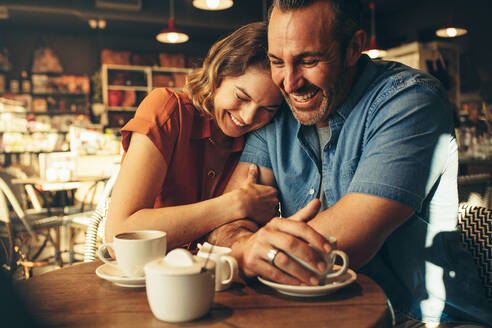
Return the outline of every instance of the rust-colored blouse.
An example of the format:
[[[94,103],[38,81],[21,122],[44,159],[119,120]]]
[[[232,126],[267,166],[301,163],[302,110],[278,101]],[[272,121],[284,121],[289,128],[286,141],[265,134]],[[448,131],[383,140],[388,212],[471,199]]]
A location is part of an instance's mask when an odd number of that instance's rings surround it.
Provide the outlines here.
[[[142,102],[138,108],[134,117],[121,129],[123,147],[126,155],[130,142],[132,132],[144,134],[150,139],[162,155],[168,166],[167,174],[162,186],[161,191],[154,203],[154,208],[189,204],[212,198],[221,195],[238,161],[244,145],[243,138],[236,138],[230,146],[217,145],[211,137],[211,124],[214,124],[211,118],[200,113],[192,104],[190,100],[184,93],[171,91],[165,88],[159,88],[152,91]]]

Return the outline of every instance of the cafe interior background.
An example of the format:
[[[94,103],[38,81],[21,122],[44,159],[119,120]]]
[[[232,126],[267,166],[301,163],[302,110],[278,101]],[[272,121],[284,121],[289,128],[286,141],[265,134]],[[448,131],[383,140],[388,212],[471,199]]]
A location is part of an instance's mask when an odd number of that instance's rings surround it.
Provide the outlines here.
[[[186,72],[199,65],[212,43],[242,25],[265,19],[271,0],[234,0],[228,9],[210,10],[195,7],[192,0],[0,0],[0,169],[22,182],[9,184],[15,190],[20,190],[21,207],[26,210],[49,207],[54,211],[58,208],[76,207],[87,213],[94,209],[102,196],[105,182],[118,167],[121,155],[119,130],[133,115],[139,103],[149,91],[156,87],[182,88]],[[492,172],[492,43],[490,22],[491,0],[445,0],[365,0],[364,5],[364,26],[371,38],[367,47],[386,51],[381,58],[395,60],[431,73],[443,82],[454,108],[460,155],[459,187],[460,201],[490,207]],[[17,253],[28,256],[35,252],[38,259],[51,258],[54,265],[28,267],[26,275],[83,259],[83,248],[85,228],[52,232],[60,239],[56,250],[43,244],[43,240],[19,235],[21,246]],[[182,43],[173,43],[178,35],[166,43],[157,40],[157,35],[170,29],[187,34],[189,39]],[[468,114],[478,109],[479,120],[488,127],[488,133],[479,134],[476,126],[469,123]],[[13,264],[8,259],[9,240],[4,233],[2,237],[2,268]],[[0,209],[11,216],[16,207],[0,196]],[[446,37],[435,35],[438,28],[448,28]],[[200,1],[212,6],[216,1]],[[463,28],[467,34],[459,35]],[[38,179],[29,181],[30,176]]]

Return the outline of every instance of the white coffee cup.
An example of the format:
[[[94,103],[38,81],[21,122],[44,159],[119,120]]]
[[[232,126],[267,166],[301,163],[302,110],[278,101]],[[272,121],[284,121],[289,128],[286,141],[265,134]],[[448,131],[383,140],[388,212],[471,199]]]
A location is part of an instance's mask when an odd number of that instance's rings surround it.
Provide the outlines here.
[[[165,258],[161,258],[147,263],[144,268],[145,272],[146,288],[147,298],[152,312],[157,319],[168,322],[183,322],[193,320],[207,314],[212,305],[214,296],[215,272],[215,266],[214,262],[200,257],[191,255],[187,250],[181,249],[175,249],[168,254]],[[165,261],[171,257],[174,258],[170,261]]]
[[[234,279],[238,273],[238,266],[237,261],[233,257],[228,255],[232,252],[231,248],[218,246],[210,244],[206,242],[202,245],[197,245],[200,249],[197,254],[197,256],[205,258],[209,258],[215,262],[215,291],[222,291],[230,287]]]
[[[144,277],[144,271],[143,269],[145,264],[157,258],[162,257],[166,254],[166,233],[161,231],[153,230],[145,230],[141,231],[134,231],[121,233],[116,235],[111,243],[103,243],[98,249],[97,255],[103,262],[116,267],[125,275],[129,277]],[[104,256],[103,250],[108,247],[111,247],[115,253],[116,261],[110,260]]]
[[[348,257],[346,253],[342,251],[337,249],[337,242],[336,238],[330,236],[326,238],[332,248],[332,252],[328,253],[323,252],[310,245],[312,249],[316,251],[325,261],[326,265],[326,269],[324,272],[320,272],[309,264],[296,257],[291,254],[288,254],[290,257],[306,268],[315,273],[318,277],[320,284],[324,284],[326,279],[332,279],[342,275],[347,271],[349,263]],[[337,255],[341,258],[343,263],[339,269],[334,271],[334,266]]]

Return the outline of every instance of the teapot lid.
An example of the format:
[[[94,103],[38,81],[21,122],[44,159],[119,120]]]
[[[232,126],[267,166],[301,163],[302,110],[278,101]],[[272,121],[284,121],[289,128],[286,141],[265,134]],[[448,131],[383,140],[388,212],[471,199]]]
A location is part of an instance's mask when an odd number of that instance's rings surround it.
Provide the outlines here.
[[[194,256],[186,249],[179,248],[171,251],[164,257],[147,263],[144,268],[146,275],[149,274],[180,275],[196,274],[200,273],[205,265],[207,270],[213,270],[215,267],[215,263],[213,260]]]

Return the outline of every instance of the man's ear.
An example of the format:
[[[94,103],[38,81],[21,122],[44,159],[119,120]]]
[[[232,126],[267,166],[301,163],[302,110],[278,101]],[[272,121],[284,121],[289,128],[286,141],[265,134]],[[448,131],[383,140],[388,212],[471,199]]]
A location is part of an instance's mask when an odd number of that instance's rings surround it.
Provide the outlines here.
[[[367,35],[365,31],[361,29],[355,32],[353,36],[348,45],[346,53],[346,62],[347,66],[352,67],[356,65],[366,44],[367,39]]]

